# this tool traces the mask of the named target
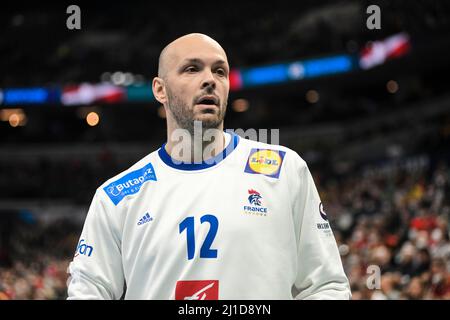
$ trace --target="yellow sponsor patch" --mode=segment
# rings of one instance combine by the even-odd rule
[[[246,165],[245,172],[255,174],[262,174],[271,177],[278,178],[280,173],[281,166],[284,158],[285,152],[277,150],[261,149],[252,149],[251,151]]]

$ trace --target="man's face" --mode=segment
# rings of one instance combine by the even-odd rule
[[[194,121],[202,121],[202,126],[204,129],[213,128],[219,128],[223,122],[226,110],[229,88],[229,68],[226,56],[222,49],[214,44],[202,39],[191,39],[177,46],[169,57],[167,73],[165,78],[165,82],[167,97],[167,106],[172,114],[179,127],[188,130],[193,134]]]

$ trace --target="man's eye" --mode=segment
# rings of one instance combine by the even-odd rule
[[[217,69],[216,72],[218,74],[221,76],[225,76],[226,75],[226,71],[225,70],[220,68],[221,69]]]
[[[188,72],[194,72],[198,71],[198,68],[194,66],[190,66],[186,68],[185,71]]]

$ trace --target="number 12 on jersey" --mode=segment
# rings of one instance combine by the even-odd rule
[[[211,246],[216,236],[218,228],[219,223],[217,218],[213,215],[203,215],[200,219],[200,223],[208,222],[210,226],[209,230],[200,250],[200,258],[217,258],[217,249],[211,249]],[[187,252],[188,260],[194,259],[195,249],[195,238],[194,217],[186,217],[179,225],[179,231],[180,235],[186,229],[187,245]]]

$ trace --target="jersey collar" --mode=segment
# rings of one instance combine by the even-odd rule
[[[220,153],[213,158],[208,159],[199,163],[184,163],[176,160],[171,157],[167,152],[165,148],[166,143],[164,143],[158,151],[159,156],[164,163],[169,166],[176,169],[190,171],[206,169],[214,166],[225,159],[229,155],[232,153],[237,146],[239,142],[239,136],[234,133],[228,133],[232,136],[226,148]]]

